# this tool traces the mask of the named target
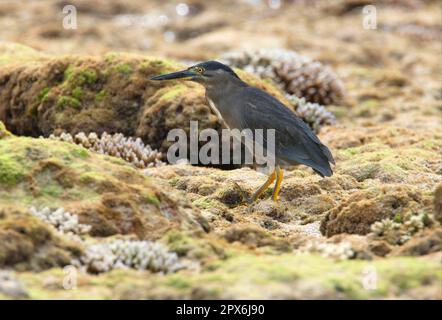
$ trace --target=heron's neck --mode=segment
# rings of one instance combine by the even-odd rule
[[[222,99],[226,99],[229,95],[230,96],[238,90],[243,88],[248,85],[240,79],[232,77],[228,77],[223,81],[218,81],[214,83],[210,83],[206,85],[206,97],[211,100],[217,105]]]

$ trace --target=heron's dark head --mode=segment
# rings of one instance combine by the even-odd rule
[[[151,78],[151,80],[169,80],[178,79],[189,80],[194,81],[206,85],[214,84],[218,82],[223,82],[229,79],[239,79],[235,72],[228,66],[216,61],[207,61],[195,65],[188,68],[184,70],[172,73],[156,76]]]

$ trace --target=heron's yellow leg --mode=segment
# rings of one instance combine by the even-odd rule
[[[274,174],[276,171],[276,180],[274,189],[273,194],[273,200],[276,202],[278,200],[278,196],[280,189],[281,184],[283,177],[283,171],[278,165],[275,169]]]
[[[273,172],[269,177],[265,183],[252,195],[251,202],[253,202],[257,199],[258,199],[261,194],[272,184],[276,177],[276,173],[274,170]]]
[[[252,204],[269,186],[275,180],[276,176],[276,172],[274,170],[272,173],[264,184],[253,194],[251,198],[250,199],[244,190],[235,182],[235,184],[234,182],[236,188],[238,188],[244,200],[245,199],[246,200],[248,204]]]

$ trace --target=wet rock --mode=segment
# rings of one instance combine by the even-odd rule
[[[292,200],[320,194],[321,190],[319,186],[315,183],[303,183],[302,180],[296,180],[292,182],[292,181],[286,183],[280,192],[281,197],[283,197],[288,200]]]

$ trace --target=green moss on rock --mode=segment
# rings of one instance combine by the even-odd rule
[[[50,90],[50,88],[46,87],[42,89],[38,96],[38,100],[40,103],[44,101],[47,97]]]
[[[99,103],[103,101],[106,97],[108,93],[107,92],[104,88],[103,90],[99,91],[95,96],[95,101]]]
[[[142,238],[160,238],[169,228],[200,229],[198,209],[189,210],[190,203],[178,195],[168,186],[163,186],[126,164],[109,161],[112,157],[91,153],[79,146],[54,140],[19,137],[0,139],[0,204],[42,207],[63,207],[77,213],[84,222],[92,225],[92,233],[96,235],[107,235],[119,233],[136,235]]]
[[[78,99],[72,97],[66,96],[62,96],[58,98],[57,103],[57,107],[62,110],[67,107],[69,107],[78,108],[80,105],[80,103]]]
[[[0,185],[4,185],[4,187],[10,187],[15,185],[22,181],[25,177],[25,171],[22,165],[15,160],[13,155],[9,154],[5,148],[0,148]]]
[[[117,71],[125,75],[128,75],[132,73],[133,69],[131,65],[127,63],[119,63],[121,64],[117,64],[116,67]]]

